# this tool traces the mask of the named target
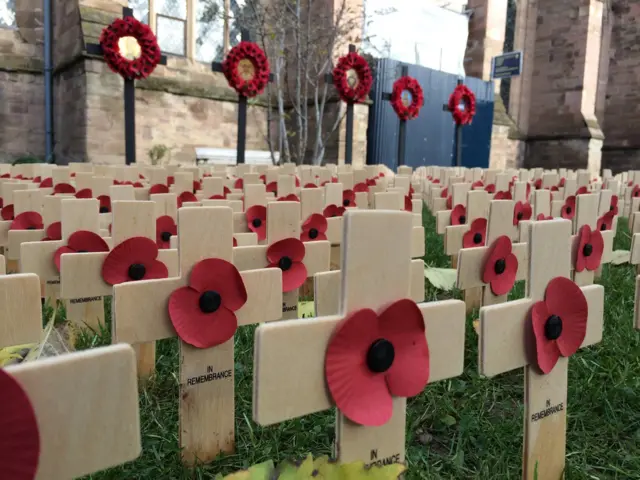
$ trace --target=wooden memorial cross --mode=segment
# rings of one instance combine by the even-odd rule
[[[3,270],[0,279],[0,349],[7,347],[41,342],[42,336],[42,308],[40,298],[40,283],[36,274],[27,273],[5,275]],[[4,267],[4,261],[1,266]]]
[[[569,279],[571,274],[571,222],[562,219],[530,223],[529,263],[526,298],[501,304],[482,307],[480,311],[479,356],[480,374],[489,377],[520,368],[525,368],[525,419],[523,473],[523,479],[559,479],[563,477],[565,463],[568,357],[579,349],[598,343],[602,339],[604,288],[599,285],[579,287]]]
[[[20,248],[21,243],[25,242],[41,240],[45,235],[45,226],[42,218],[44,197],[40,189],[29,189],[27,190],[18,190],[13,193],[15,218],[7,234],[8,240],[8,247],[5,253],[7,264],[7,268],[9,272],[19,272]]]
[[[237,326],[276,320],[281,317],[282,291],[282,274],[278,268],[269,268],[240,272],[232,265],[233,249],[232,210],[227,207],[182,207],[178,213],[179,234],[178,243],[180,275],[165,279],[124,283],[114,287],[115,341],[136,344],[145,344],[176,336],[180,338],[180,391],[179,398],[180,438],[183,460],[190,466],[198,461],[209,463],[221,452],[232,453],[235,449],[234,336]]]
[[[406,211],[412,214],[413,223],[411,249],[410,254],[411,258],[420,258],[425,256],[425,232],[422,223],[422,218],[421,214],[415,212],[419,208],[420,200],[410,200],[398,191],[376,193],[374,197],[375,210],[385,210]]]
[[[405,458],[405,424],[406,398],[420,393],[428,383],[460,375],[463,367],[465,316],[463,303],[456,299],[417,305],[411,298],[411,260],[407,254],[411,243],[412,219],[408,213],[357,209],[346,213],[344,217],[340,310],[338,315],[259,325],[255,333],[253,419],[261,425],[270,425],[328,409],[336,404],[339,413],[336,422],[336,454],[340,462],[363,461],[368,464],[403,462]]]
[[[0,225],[0,246],[2,247],[4,255],[8,253],[9,239],[8,233],[15,215],[14,195],[16,191],[26,190],[30,187],[27,183],[23,183],[11,181],[0,182],[0,188],[2,195],[0,198],[3,200],[3,206],[1,210]]]
[[[246,133],[247,113],[247,106],[248,98],[243,95],[238,95],[238,117],[237,121],[238,125],[237,136],[237,140],[236,165],[245,164]],[[246,76],[252,78],[255,73],[255,70],[253,66],[243,65],[243,78]],[[222,63],[220,62],[213,62],[211,67],[213,72],[223,72]],[[241,29],[241,41],[251,41],[249,33],[247,29]],[[273,81],[273,74],[269,73],[269,82]]]
[[[3,425],[3,433],[9,440],[2,467],[3,479],[32,478],[38,480],[67,480],[80,477],[133,460],[141,453],[141,442],[137,383],[135,377],[135,358],[133,350],[127,344],[93,349],[11,366],[0,370],[0,389],[3,393],[3,409],[0,420]],[[82,401],[77,400],[81,391]]]
[[[455,162],[455,166],[462,167],[462,125],[456,123],[455,128],[455,143],[456,147]],[[443,105],[443,111],[451,112],[448,102]],[[462,85],[464,82],[464,78],[458,78],[457,85]],[[467,108],[462,104],[457,106],[457,108]]]
[[[283,271],[283,290],[282,319],[297,319],[299,290],[308,277],[312,277],[319,272],[330,270],[330,243],[326,240],[313,240],[302,242],[301,238],[305,239],[303,230],[301,224],[301,209],[300,202],[281,201],[268,203],[266,210],[266,233],[267,245],[237,247],[234,251],[234,263],[240,271],[279,266]]]
[[[440,235],[444,235],[446,227],[453,225],[466,224],[467,196],[468,192],[471,190],[472,184],[467,182],[462,182],[453,184],[449,187],[441,191],[441,196],[444,191],[444,196],[447,200],[447,209],[436,212],[436,233]]]
[[[130,78],[124,78],[124,109],[125,131],[125,158],[127,166],[136,162],[136,142],[135,119],[135,80]],[[138,42],[130,37],[125,37],[118,43],[123,56],[131,60],[136,58],[140,54]],[[103,56],[103,51],[100,44],[91,44],[86,44],[86,50],[90,55]],[[127,7],[123,7],[123,18],[134,16],[133,9]],[[159,64],[166,65],[166,56],[162,55]]]
[[[406,139],[406,128],[407,120],[403,119],[399,119],[398,134],[397,159],[397,167],[404,165],[405,161]],[[402,99],[402,103],[408,106],[412,103],[411,95],[407,92],[403,92]],[[408,76],[409,68],[405,63],[400,66],[400,78]],[[382,92],[382,99],[384,100],[391,101],[392,92]]]

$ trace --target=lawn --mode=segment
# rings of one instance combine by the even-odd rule
[[[570,359],[568,405],[567,480],[640,478],[640,335],[633,328],[635,269],[627,264],[619,266],[605,266],[600,281],[605,287],[605,327],[603,343],[579,352]],[[471,315],[468,320],[465,371],[461,377],[430,385],[422,395],[409,400],[406,438],[409,479],[520,479],[523,417],[523,372],[517,371],[490,379],[481,378],[477,373],[477,337],[471,326]],[[317,414],[265,428],[256,425],[251,419],[253,344],[254,327],[242,327],[236,336],[236,454],[220,458],[212,464],[194,469],[183,468],[179,460],[178,423],[177,339],[158,342],[157,376],[140,395],[143,454],[135,462],[88,477],[95,479],[208,479],[219,473],[227,474],[268,459],[276,461],[303,456],[310,451],[315,455],[330,454],[334,433],[334,411]],[[426,233],[426,264],[446,268],[450,262],[443,252],[442,240],[435,232],[435,218],[425,211],[423,217]],[[629,250],[630,238],[625,222],[620,221],[614,248]],[[80,348],[110,343],[109,336],[106,330],[99,335],[83,336]],[[458,295],[435,290],[426,285],[427,301]],[[524,290],[520,284],[512,294],[512,298],[523,297]]]

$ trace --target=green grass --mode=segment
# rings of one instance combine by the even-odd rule
[[[579,352],[570,361],[568,404],[567,480],[640,478],[640,333],[632,329],[635,276],[633,266],[605,266],[600,282],[605,286],[605,325],[603,343]],[[521,474],[523,406],[523,372],[516,371],[487,380],[477,375],[477,337],[472,329],[468,327],[464,374],[458,378],[429,385],[423,394],[409,400],[406,438],[409,479],[519,479]],[[126,465],[93,475],[93,479],[208,479],[219,473],[227,474],[268,459],[279,461],[311,452],[315,455],[330,454],[334,435],[334,412],[330,411],[264,428],[257,425],[251,420],[253,327],[243,327],[236,336],[236,454],[220,458],[212,464],[194,469],[184,468],[179,461],[178,424],[177,339],[158,342],[157,377],[140,395],[143,454],[139,459]],[[442,240],[435,232],[434,217],[424,212],[426,250],[425,261],[431,266],[448,267],[450,262],[443,253]],[[109,343],[109,328],[101,332],[80,336],[81,348]],[[625,225],[620,221],[614,249],[629,249],[630,237]],[[427,285],[426,301],[460,295],[434,290]],[[519,284],[511,298],[523,297],[524,288]]]

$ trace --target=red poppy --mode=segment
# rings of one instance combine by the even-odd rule
[[[320,214],[314,213],[308,217],[302,226],[301,240],[304,242],[327,240],[326,231],[328,226],[326,218]]]
[[[139,174],[138,177],[139,179],[144,180],[145,178],[145,176],[141,174]]]
[[[208,198],[211,200],[222,200],[226,199],[224,195],[213,195]]]
[[[2,478],[14,480],[30,480],[36,478],[38,467],[41,446],[37,420],[32,403],[20,383],[4,370],[0,369],[0,389],[3,399],[2,412],[0,416],[0,423],[3,434],[2,448],[0,450],[0,461]]]
[[[618,214],[618,202],[619,200],[617,195],[612,195],[610,203],[610,207],[608,211],[613,212],[613,216]]]
[[[299,198],[294,194],[289,194],[289,195],[282,197],[280,197],[276,200],[279,201],[287,201],[300,202]]]
[[[114,179],[113,181],[113,185],[122,185],[126,182],[122,182],[118,180]]]
[[[2,197],[0,197],[0,209],[4,207],[4,199],[3,201]]]
[[[545,291],[545,299],[534,304],[531,311],[533,331],[535,338],[537,362],[541,371],[546,374],[550,372],[556,364],[560,356],[569,357],[579,349],[586,335],[588,314],[588,303],[581,289],[572,281],[563,277],[556,277],[549,282]]]
[[[540,178],[536,180],[535,179],[534,185],[535,189],[541,189],[542,187],[542,179]]]
[[[553,220],[553,217],[551,216],[547,216],[542,213],[539,213],[536,219],[537,221],[552,220]]]
[[[247,226],[249,230],[257,234],[258,241],[266,240],[267,216],[267,210],[265,206],[261,205],[254,205],[245,211],[245,215],[247,222]]]
[[[155,184],[151,186],[149,190],[149,194],[164,194],[169,193],[169,187],[163,184]]]
[[[14,207],[13,203],[3,207],[0,211],[0,215],[2,219],[6,221],[13,220],[15,215],[14,212]]]
[[[140,182],[136,182],[132,183],[132,185],[134,188],[142,188],[145,186]]]
[[[259,176],[259,178],[263,184],[266,184],[266,174],[263,174]]]
[[[640,197],[640,185],[635,185],[632,190],[631,197]]]
[[[375,186],[377,185],[377,181],[376,178],[371,178],[366,180],[366,184],[371,187],[371,186]]]
[[[471,188],[474,189],[477,187],[484,187],[484,185],[482,181],[480,180],[473,182]]]
[[[393,412],[393,397],[410,397],[418,395],[427,385],[430,371],[429,350],[426,338],[424,321],[421,311],[412,300],[402,299],[392,304],[379,315],[371,309],[364,309],[353,312],[338,324],[329,342],[325,357],[325,375],[328,388],[339,411],[352,422],[366,426],[382,426],[390,420]]]
[[[75,188],[71,185],[67,183],[60,183],[55,185],[53,190],[53,194],[75,194],[76,192]]]
[[[350,207],[356,207],[355,196],[355,192],[349,189],[343,191],[343,196],[342,194],[343,201],[343,205],[345,208]]]
[[[413,212],[413,202],[410,196],[408,195],[407,194],[404,198],[404,210],[411,213]]]
[[[342,217],[346,210],[344,207],[335,205],[336,204],[331,204],[327,206],[326,206],[324,210],[323,209],[323,214],[326,218],[341,217]]]
[[[154,241],[146,237],[133,237],[126,240],[114,247],[105,259],[102,268],[102,277],[105,282],[110,285],[117,285],[125,282],[166,278],[168,277],[168,271],[166,265],[157,260],[158,248]]]
[[[305,256],[306,250],[303,242],[295,238],[286,238],[270,245],[267,250],[266,255],[269,263],[268,268],[280,268],[282,271],[282,284],[284,293],[297,289],[303,285],[307,277],[307,270],[303,261]]]
[[[244,184],[243,179],[244,178],[237,178],[234,183],[234,188],[237,189],[243,189]]]
[[[494,295],[503,295],[509,292],[512,288],[514,284],[518,268],[518,261],[516,257],[512,252],[512,243],[508,236],[504,235],[497,238],[489,248],[488,255],[483,267],[483,282],[490,285],[491,290]]]
[[[526,195],[527,201],[530,197],[531,191],[531,184],[529,183],[527,183],[526,188]]]
[[[59,221],[50,224],[45,230],[45,236],[42,241],[56,241],[62,239],[61,222]]]
[[[237,328],[237,319],[235,313],[247,302],[247,292],[240,273],[233,264],[221,259],[213,258],[207,258],[199,262],[192,268],[189,278],[189,285],[175,290],[170,296],[168,306],[169,316],[178,336],[184,342],[197,348],[210,348],[224,343],[232,338]]]
[[[452,208],[452,197],[450,194],[447,198],[446,203],[446,209],[451,210]]]
[[[559,191],[559,187],[557,186],[552,186],[550,189],[550,191]]]
[[[304,188],[318,188],[318,186],[316,184],[312,183],[308,183],[304,185]]]
[[[408,194],[412,199],[414,192],[415,194],[415,191],[412,185],[410,185]]]
[[[338,177],[336,176],[332,176],[331,181],[331,183],[338,183]]]
[[[587,186],[582,186],[576,191],[576,195],[587,194],[589,193]]]
[[[76,192],[75,197],[75,198],[80,199],[85,199],[92,198],[92,190],[88,188],[84,188]]]
[[[212,177],[212,174],[208,173],[204,173],[203,176],[203,178],[208,178]]]
[[[448,187],[446,187],[440,191],[440,198],[447,198],[448,194]]]
[[[167,185],[170,186],[174,184],[175,182],[175,177],[173,176],[168,176],[167,179]]]
[[[270,182],[266,187],[266,192],[272,192],[277,195],[277,182],[273,181],[275,182]]]
[[[19,174],[15,176],[14,179],[23,179],[23,175],[21,174]]]
[[[0,175],[0,178],[10,178],[10,174],[8,173]]]
[[[495,193],[496,189],[495,184],[489,184],[484,187],[484,190],[490,194],[491,194]]]
[[[364,182],[360,182],[354,186],[354,192],[369,192],[369,186]]]
[[[53,186],[53,181],[52,177],[48,177],[46,178],[40,182],[39,188],[52,188]]]
[[[597,230],[602,231],[612,230],[614,218],[615,216],[614,212],[610,211],[600,217],[597,222]]]
[[[42,217],[39,212],[28,211],[20,214],[15,217],[10,226],[10,230],[40,230],[44,228]]]
[[[487,222],[486,218],[477,218],[471,223],[470,228],[463,236],[463,248],[467,248],[480,247],[485,245],[486,238]]]
[[[67,245],[58,248],[54,254],[54,263],[58,271],[60,271],[61,254],[72,253],[105,252],[109,252],[109,247],[102,237],[93,232],[80,230],[73,233],[68,237]]]
[[[565,177],[562,177],[559,182],[559,187],[564,187],[566,182],[566,181]]]
[[[385,174],[382,172],[381,171],[378,175],[378,177],[383,178],[385,177]]]
[[[576,207],[576,197],[572,195],[566,198],[565,202],[561,210],[561,217],[565,219],[573,219],[575,215]]]
[[[627,182],[627,186],[631,187],[633,185],[633,181],[631,180]]]
[[[182,207],[185,202],[197,202],[198,200],[196,196],[193,193],[186,191],[180,194],[177,198],[177,200],[178,208]]]
[[[192,190],[194,194],[199,190],[201,190],[202,186],[200,181],[194,180]]]
[[[496,192],[493,198],[495,200],[512,200],[512,196],[510,192],[508,191],[498,191],[500,192]]]
[[[602,256],[604,249],[604,240],[600,230],[591,230],[590,226],[585,224],[579,229],[579,242],[575,262],[575,271],[582,272],[585,268],[590,271],[595,271],[600,265]]]
[[[452,209],[450,217],[450,225],[461,225],[466,223],[466,209],[464,205],[458,204]]]
[[[170,240],[171,236],[177,235],[177,226],[175,222],[171,216],[167,215],[163,215],[156,219],[156,243],[159,249],[170,249]]]
[[[532,208],[529,203],[525,202],[517,201],[514,208],[513,222],[513,226],[518,225],[520,221],[525,220],[530,220],[532,215]]]
[[[231,190],[226,186],[224,186],[223,189],[223,194],[226,199],[226,197],[227,195],[231,193]]]
[[[440,179],[434,179],[432,183],[437,184],[441,183],[440,182]]]
[[[293,177],[295,178],[295,185],[298,189],[299,188],[301,184],[300,181],[299,177],[297,176]]]
[[[110,213],[111,211],[111,201],[109,196],[105,195],[101,195],[96,198],[99,200],[99,213]]]
[[[237,241],[237,240],[234,236],[233,239],[233,247],[237,247],[238,246]]]

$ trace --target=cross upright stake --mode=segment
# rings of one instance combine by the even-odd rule
[[[455,128],[456,150],[455,161],[455,165],[459,167],[461,166],[462,154],[462,125],[456,124]],[[443,104],[443,111],[450,112],[448,103]],[[463,79],[458,77],[457,85],[463,85]]]
[[[21,273],[23,274],[0,275],[0,349],[7,347],[40,342],[42,337],[42,312],[40,298],[40,284],[37,275],[30,273]]]
[[[124,102],[125,138],[125,159],[127,165],[136,163],[136,146],[135,123],[135,80],[130,78],[124,78],[124,92],[123,96]],[[90,55],[103,56],[103,51],[100,44],[91,44],[86,44],[86,50]],[[123,7],[123,18],[134,16],[132,8]],[[161,55],[160,65],[166,65],[167,61],[166,56]]]
[[[407,120],[401,119],[399,121],[398,134],[397,167],[401,166],[405,164],[406,133],[406,126]],[[400,72],[400,77],[408,76],[408,65],[402,65]],[[383,100],[391,100],[391,93],[385,91],[382,95]],[[403,100],[404,103],[404,97]]]
[[[571,222],[562,218],[546,221],[532,222],[529,226],[529,262],[526,298],[501,304],[482,307],[480,311],[479,352],[479,374],[490,377],[519,368],[525,368],[525,409],[523,479],[562,479],[565,468],[568,357],[577,350],[600,342],[602,337],[604,298],[604,288],[599,285],[579,287],[569,280],[571,275]]]

